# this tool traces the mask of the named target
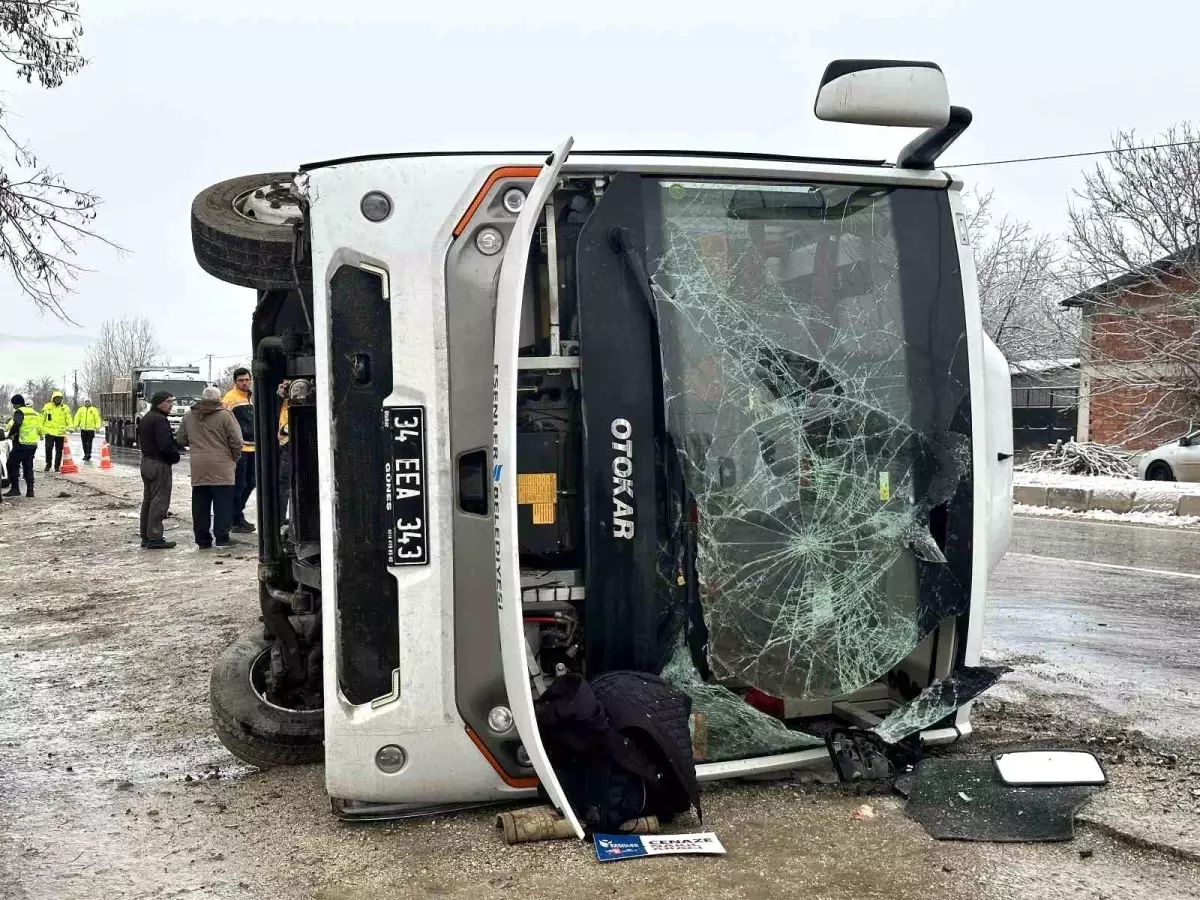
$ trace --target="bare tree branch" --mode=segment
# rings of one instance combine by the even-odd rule
[[[100,200],[95,194],[69,186],[60,175],[40,162],[28,144],[17,138],[6,125],[7,109],[0,103],[0,136],[5,149],[0,155],[0,264],[6,265],[21,291],[40,309],[71,322],[63,302],[84,270],[75,259],[78,240],[94,238],[118,250],[122,249],[95,232],[94,223]],[[13,66],[19,79],[53,89],[87,64],[78,47],[82,33],[77,0],[0,0],[0,58]]]
[[[19,391],[29,406],[36,410],[40,411],[45,404],[49,402],[53,392],[59,389],[55,380],[52,376],[44,375],[40,377],[28,379],[21,387]],[[10,395],[4,399],[9,400]]]
[[[82,384],[93,398],[104,392],[111,391],[114,377],[128,376],[134,367],[154,364],[162,352],[152,323],[146,318],[127,318],[105,320],[96,340],[88,346],[82,368]]]
[[[1084,185],[1071,205],[1066,276],[1073,293],[1085,296],[1090,331],[1085,369],[1090,379],[1092,396],[1112,399],[1104,408],[1120,410],[1121,421],[1109,424],[1123,442],[1146,445],[1174,437],[1200,421],[1200,145],[1140,149],[1133,132],[1118,133],[1112,147],[1128,151],[1110,155],[1085,174]],[[1188,122],[1164,132],[1167,142],[1196,141],[1200,133]]]
[[[967,230],[972,240],[984,328],[1009,360],[1015,361],[1064,357],[1074,354],[1077,344],[1077,316],[1063,311],[1057,304],[1062,291],[1058,269],[1061,254],[1057,243],[1050,235],[1035,232],[1027,222],[1006,215],[997,220],[991,214],[995,196],[991,192],[981,195],[965,195]]]

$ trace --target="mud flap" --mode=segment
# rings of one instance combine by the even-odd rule
[[[493,381],[493,504],[495,520],[495,559],[500,642],[506,692],[519,736],[545,792],[571,826],[578,839],[584,839],[584,831],[569,804],[543,747],[535,716],[527,658],[521,597],[518,546],[516,395],[520,322],[530,245],[545,203],[550,199],[574,139],[568,138],[548,159],[531,188],[523,208],[514,225],[501,266],[497,296]]]

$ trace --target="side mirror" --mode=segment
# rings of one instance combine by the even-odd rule
[[[1192,441],[1190,437],[1185,435],[1179,439],[1178,444],[1181,447],[1187,447],[1192,446]]]
[[[1052,785],[1101,785],[1107,783],[1107,777],[1095,755],[1087,751],[1070,751],[1064,750],[1034,751],[1030,750],[999,754],[993,757],[995,767],[1000,778],[1005,784],[1017,786]]]
[[[136,396],[140,399],[144,398],[144,383],[138,383],[136,390]]]
[[[943,127],[950,121],[950,104],[947,84],[943,73],[935,63],[922,61],[866,60],[834,60],[826,67],[816,98],[814,111],[817,118],[826,121],[889,126],[924,127]]]

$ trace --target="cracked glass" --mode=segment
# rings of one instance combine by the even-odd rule
[[[667,429],[680,459],[696,532],[695,571],[707,641],[694,667],[676,655],[668,669],[697,702],[744,705],[736,691],[751,687],[783,700],[804,701],[844,696],[874,682],[903,660],[942,619],[968,610],[971,446],[968,380],[960,277],[944,191],[840,185],[793,185],[661,182],[654,185],[661,226],[651,268],[658,311]],[[799,746],[769,727],[756,743],[783,749]]]
[[[996,683],[1002,675],[1012,671],[1009,667],[964,667],[959,668],[951,677],[936,681],[908,703],[892,712],[880,723],[870,729],[888,744],[894,744],[937,723]]]

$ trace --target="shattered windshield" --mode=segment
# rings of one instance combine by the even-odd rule
[[[668,433],[680,460],[696,530],[695,570],[707,639],[705,659],[692,659],[722,684],[753,688],[795,702],[843,696],[874,682],[903,660],[944,617],[967,612],[969,583],[971,434],[963,301],[945,191],[890,187],[660,182],[655,185],[660,246],[651,247]]]

